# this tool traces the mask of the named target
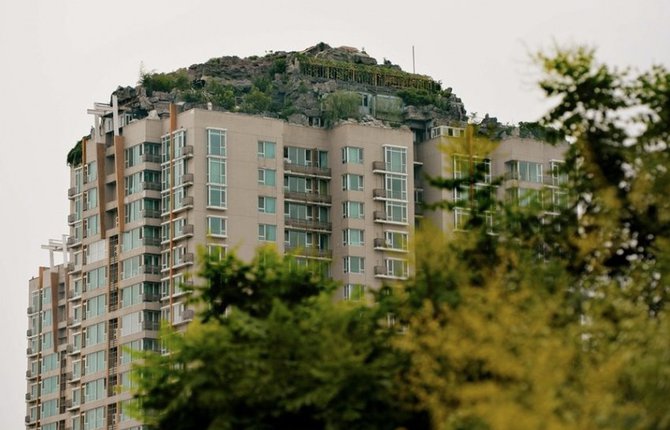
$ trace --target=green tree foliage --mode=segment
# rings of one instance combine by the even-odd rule
[[[347,119],[359,119],[360,117],[361,95],[355,92],[347,91],[337,91],[330,94],[324,99],[322,108],[323,112],[323,116],[327,126],[333,126],[338,120]]]
[[[176,72],[164,73],[152,73],[142,72],[140,78],[140,83],[146,90],[148,95],[151,95],[154,91],[165,92],[171,92],[173,89],[185,91],[191,89],[191,83],[186,71],[181,70]]]
[[[83,154],[82,149],[82,144],[84,137],[75,143],[75,146],[71,148],[67,155],[67,166],[74,167],[79,166],[82,162],[82,158]]]
[[[236,96],[233,87],[229,85],[224,85],[216,80],[212,79],[207,81],[205,88],[206,92],[209,94],[209,100],[215,105],[220,106],[228,110],[233,110],[236,105]]]
[[[256,114],[268,111],[272,102],[272,97],[254,85],[251,89],[249,93],[246,94],[240,108],[241,111],[247,113]]]
[[[185,333],[168,332],[164,337],[170,355],[147,354],[137,371],[139,386],[137,396],[143,409],[141,418],[158,429],[268,429],[291,428],[327,429],[394,429],[405,424],[410,428],[426,428],[425,416],[410,409],[396,388],[404,357],[391,348],[389,338],[396,333],[382,324],[375,308],[348,302],[332,302],[334,283],[318,274],[318,268],[297,267],[290,257],[280,257],[273,251],[263,249],[251,263],[245,263],[230,254],[220,262],[206,258],[200,275],[208,282],[198,289],[204,308],[200,319],[190,325]]]
[[[662,191],[670,189],[668,146],[670,74],[659,66],[637,76],[598,64],[589,50],[577,49],[538,56],[547,76],[540,84],[549,96],[558,98],[557,105],[546,117],[542,126],[552,126],[562,137],[573,141],[565,162],[572,204],[559,216],[551,219],[540,211],[501,206],[496,212],[497,236],[491,236],[483,225],[472,223],[468,233],[445,239],[433,231],[417,237],[416,276],[396,291],[395,307],[408,332],[396,342],[411,358],[407,380],[409,388],[429,410],[436,429],[670,429],[670,412],[662,405],[670,396],[670,326],[666,301],[670,288],[668,203]],[[452,188],[463,184],[435,180],[436,185]]]

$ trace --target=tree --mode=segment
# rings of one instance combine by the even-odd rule
[[[408,330],[396,343],[411,356],[407,382],[410,389],[429,410],[435,429],[599,429],[670,429],[670,414],[662,404],[670,395],[670,324],[666,302],[670,290],[669,275],[670,212],[664,192],[670,189],[670,164],[668,146],[670,120],[670,74],[659,66],[637,76],[596,63],[592,51],[580,48],[538,56],[546,74],[540,86],[558,102],[541,125],[553,127],[555,136],[573,141],[565,163],[573,199],[570,207],[554,220],[537,213],[504,206],[498,209],[499,235],[491,236],[481,224],[471,224],[469,233],[446,240],[433,231],[417,237],[416,276],[396,291],[395,305]],[[442,186],[451,187],[460,185],[443,180]]]
[[[273,250],[262,249],[252,263],[244,263],[230,253],[220,262],[206,256],[200,273],[207,283],[198,289],[198,297],[203,309],[198,320],[190,325],[185,333],[166,331],[164,339],[170,355],[144,354],[142,364],[136,366],[139,386],[136,396],[142,407],[141,419],[159,429],[264,429],[287,428],[334,429],[394,429],[407,424],[410,428],[427,428],[425,415],[410,409],[395,386],[406,358],[392,349],[389,340],[396,333],[381,323],[376,309],[360,303],[334,302],[331,295],[335,284],[319,274],[318,267],[300,267],[289,257],[280,257]]]

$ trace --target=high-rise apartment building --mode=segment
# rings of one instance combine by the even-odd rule
[[[545,192],[548,212],[564,201],[560,164],[565,147],[553,147],[533,139],[507,137],[489,154],[476,156],[469,150],[442,152],[441,145],[446,140],[467,141],[465,123],[446,119],[406,119],[403,127],[378,121],[343,121],[327,129],[313,119],[302,125],[281,119],[170,104],[139,117],[113,97],[110,104],[97,104],[89,111],[95,119],[91,134],[81,141],[81,153],[71,165],[69,237],[51,249],[65,254],[65,264],[43,268],[29,283],[26,428],[47,430],[142,429],[142,424],[127,416],[133,350],[159,350],[158,330],[162,320],[181,328],[195,316],[181,287],[196,280],[198,250],[218,255],[234,250],[241,258],[250,259],[259,245],[272,244],[281,252],[294,252],[298,264],[316,261],[343,285],[336,299],[355,300],[362,298],[365,288],[378,288],[385,282],[408,277],[408,240],[415,225],[427,218],[448,232],[463,229],[470,214],[467,203],[453,211],[424,212],[420,203],[443,200],[466,201],[472,189],[488,189],[499,197],[525,204]],[[467,190],[440,190],[423,187],[425,175],[463,178],[472,173],[474,165],[483,174]],[[368,114],[385,106],[403,105],[397,96],[361,92],[361,110]],[[324,74],[323,70],[314,67],[306,72]],[[496,177],[504,177],[502,184],[493,184]]]

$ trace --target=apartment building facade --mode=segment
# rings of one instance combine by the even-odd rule
[[[494,190],[502,198],[525,196],[552,181],[563,150],[528,139],[505,139],[490,155],[478,158],[466,153],[444,155],[439,146],[446,139],[465,139],[465,127],[438,126],[424,135],[412,129],[344,122],[330,129],[292,124],[278,119],[201,109],[183,110],[172,104],[168,116],[153,115],[134,121],[113,103],[92,108],[95,124],[90,136],[82,142],[82,160],[71,168],[69,237],[63,244],[67,264],[40,269],[39,276],[30,281],[26,428],[51,430],[142,429],[142,424],[128,417],[133,350],[160,350],[158,331],[161,320],[183,328],[194,316],[182,286],[197,281],[197,255],[199,247],[216,256],[234,250],[242,259],[250,259],[259,245],[272,244],[278,251],[294,253],[297,264],[316,261],[343,285],[336,298],[353,301],[362,298],[366,288],[379,288],[383,282],[405,279],[410,271],[407,260],[409,237],[416,223],[428,218],[448,232],[463,229],[468,211],[423,212],[421,201],[459,200],[458,192],[423,188],[424,174],[460,176],[470,163],[483,163],[489,173],[479,186],[491,186],[492,177],[505,176],[505,185]],[[549,185],[559,190],[558,181]]]

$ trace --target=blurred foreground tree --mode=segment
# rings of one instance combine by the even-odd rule
[[[541,211],[501,206],[496,213],[498,227],[496,237],[481,223],[471,223],[469,232],[445,239],[436,231],[417,236],[416,277],[396,289],[395,305],[408,330],[396,343],[412,357],[406,383],[424,406],[429,408],[435,429],[670,429],[670,411],[664,404],[670,396],[670,327],[667,304],[670,287],[670,203],[666,195],[670,188],[670,73],[659,67],[637,76],[596,63],[591,50],[580,48],[538,56],[546,74],[540,85],[556,103],[543,122],[557,130],[557,138],[573,141],[565,162],[572,202],[559,217],[548,217]]]
[[[251,263],[242,262],[230,253],[221,262],[205,256],[201,274],[207,282],[197,293],[204,308],[200,319],[191,323],[185,333],[166,332],[163,339],[170,353],[166,356],[155,353],[144,354],[143,364],[136,366],[139,388],[136,394],[142,409],[139,418],[158,429],[342,429],[364,429],[427,428],[427,415],[415,411],[396,388],[400,370],[406,367],[404,356],[392,348],[389,339],[395,333],[382,324],[375,308],[361,303],[333,302],[334,281],[318,275],[319,267],[300,267],[289,257],[279,257],[274,250],[262,249]]]

